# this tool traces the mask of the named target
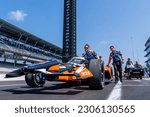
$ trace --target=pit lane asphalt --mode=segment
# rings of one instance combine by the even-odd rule
[[[124,79],[122,84],[120,83],[115,84],[115,83],[112,82],[105,86],[103,90],[89,90],[88,86],[82,86],[78,85],[74,86],[69,86],[62,82],[47,82],[44,87],[36,88],[31,88],[26,85],[25,81],[0,81],[0,100],[109,100],[150,100],[150,78],[145,78],[142,80],[133,79],[131,80],[126,80]]]

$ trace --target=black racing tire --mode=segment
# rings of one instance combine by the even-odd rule
[[[33,88],[36,87],[43,87],[45,83],[45,76],[44,78],[43,73],[39,73],[31,74],[33,73],[29,73],[25,75],[25,81],[27,85]]]
[[[100,90],[104,88],[104,72],[102,71],[103,69],[102,68],[103,64],[101,60],[97,59],[92,59],[89,64],[89,69],[93,75],[93,77],[89,78],[89,88],[93,90]]]
[[[131,80],[131,76],[129,76],[129,80]]]

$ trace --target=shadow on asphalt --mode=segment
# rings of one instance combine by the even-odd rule
[[[74,89],[79,90],[90,90],[88,86],[78,86],[74,87]]]
[[[1,90],[7,92],[11,92],[13,94],[46,94],[61,95],[74,95],[84,92],[82,91],[70,90],[73,89],[72,86],[68,86],[67,84],[57,84],[55,85],[46,87],[32,88],[31,88],[27,86],[22,87],[18,88],[11,89]],[[60,89],[63,89],[63,91],[56,91]]]

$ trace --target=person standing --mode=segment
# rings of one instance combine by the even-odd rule
[[[131,66],[129,65],[133,66],[133,63],[130,58],[128,58],[126,63],[126,67],[127,65]]]
[[[135,68],[142,68],[142,65],[137,62],[139,61],[136,61],[134,65]]]
[[[133,63],[130,58],[128,58],[125,66],[125,72],[131,68],[135,67],[134,66]]]
[[[86,43],[84,47],[85,53],[84,52],[82,56],[87,60],[90,61],[92,59],[99,59],[99,57],[95,51],[91,50],[90,51],[90,46],[87,44]]]
[[[120,51],[116,51],[114,47],[115,46],[110,46],[110,50],[111,52],[109,56],[109,60],[107,65],[108,67],[113,59],[113,63],[115,78],[115,82],[118,82],[120,78],[120,82],[122,82],[122,65],[124,62],[124,60]],[[119,72],[119,76],[118,74]]]

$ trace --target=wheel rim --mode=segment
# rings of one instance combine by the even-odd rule
[[[40,79],[41,79],[39,74],[35,75],[35,80],[39,83],[40,83]]]
[[[36,76],[35,77],[34,80],[36,84],[36,85],[41,86],[39,85],[43,85],[44,81],[44,79],[42,73],[38,73],[34,75]]]

